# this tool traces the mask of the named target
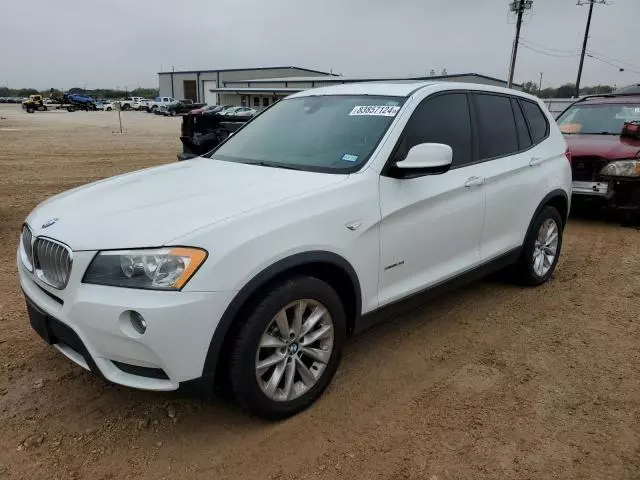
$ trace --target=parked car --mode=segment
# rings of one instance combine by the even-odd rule
[[[133,109],[138,111],[142,110],[146,111],[148,107],[150,100],[139,98],[133,105]]]
[[[200,108],[191,110],[189,113],[197,115],[202,114],[211,114],[218,113],[222,111],[232,107],[231,105],[206,105]]]
[[[221,115],[230,116],[235,116],[250,117],[254,116],[257,112],[255,109],[247,107],[238,106],[234,106],[219,112]]]
[[[588,200],[595,204],[623,211],[633,221],[639,220],[640,204],[640,136],[624,128],[626,124],[640,124],[640,94],[608,94],[584,97],[571,105],[558,118],[558,123],[565,136],[572,155],[573,187],[573,196],[578,200]]]
[[[32,327],[46,341],[81,366],[115,383],[148,390],[173,390],[184,384],[212,386],[214,376],[223,376],[238,402],[247,410],[267,418],[282,418],[303,410],[319,397],[337,370],[346,337],[371,322],[373,313],[420,292],[421,299],[508,265],[523,284],[539,285],[549,281],[560,255],[571,190],[571,171],[562,134],[544,105],[535,97],[509,89],[465,83],[413,83],[347,84],[298,92],[252,119],[205,158],[142,170],[74,189],[41,203],[26,219],[19,244],[18,271]]]
[[[179,161],[186,160],[207,153],[217,146],[245,124],[251,117],[239,116],[237,117],[220,115],[218,112],[224,110],[224,106],[214,106],[193,110],[182,117],[181,133],[180,137],[183,147],[182,151],[177,156]]]
[[[119,102],[122,110],[125,110],[134,109],[136,103],[141,101],[145,99],[142,97],[134,96],[136,97],[128,97],[123,100],[120,100]]]
[[[172,116],[187,113],[192,110],[202,108],[207,104],[201,103],[195,103],[189,99],[181,100],[165,104],[158,107],[155,113],[161,114],[167,116]]]
[[[174,98],[170,97],[156,97],[154,100],[149,102],[147,107],[147,111],[154,113],[155,113],[155,111],[158,107],[163,106],[176,101]]]

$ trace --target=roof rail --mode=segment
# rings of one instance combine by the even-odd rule
[[[574,103],[576,103],[593,98],[608,98],[621,97],[636,96],[640,96],[640,93],[608,93],[604,94],[592,94],[583,96],[577,99]]]

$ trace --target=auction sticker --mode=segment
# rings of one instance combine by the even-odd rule
[[[351,112],[350,112],[349,116],[380,116],[393,117],[397,114],[400,109],[400,106],[355,106]]]

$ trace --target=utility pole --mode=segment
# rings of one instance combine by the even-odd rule
[[[538,93],[540,93],[540,92],[542,88],[542,82],[543,72],[540,72],[539,83]]]
[[[519,42],[520,33],[524,11],[530,9],[532,6],[532,0],[513,0],[509,5],[509,11],[517,14],[516,29],[512,50],[509,72],[508,88],[512,88],[518,46]]]
[[[589,9],[581,54],[578,71],[576,83],[576,97],[580,97],[580,84],[586,50],[590,28],[594,4],[597,3],[602,4],[606,4],[606,0],[587,0],[583,2],[579,0],[577,4],[579,6],[586,4],[589,4]]]

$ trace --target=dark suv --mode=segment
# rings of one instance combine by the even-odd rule
[[[572,104],[557,119],[560,129],[564,134],[572,155],[573,195],[574,200],[591,200],[616,209],[628,211],[633,219],[637,219],[640,208],[640,136],[632,133],[640,119],[640,94],[610,94],[584,97]]]

